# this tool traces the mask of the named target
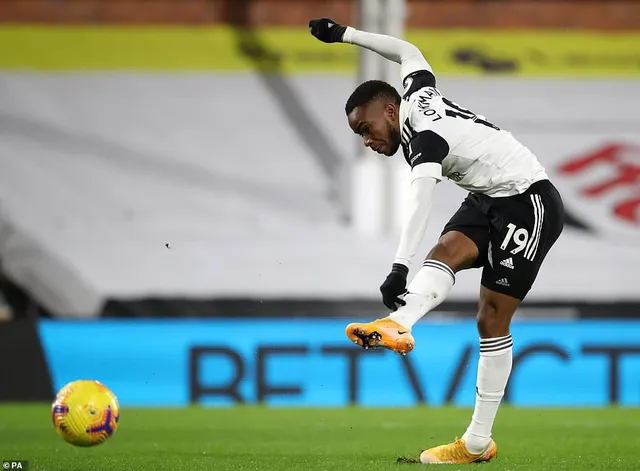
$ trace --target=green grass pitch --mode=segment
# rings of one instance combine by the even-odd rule
[[[447,442],[463,433],[472,411],[449,408],[381,409],[289,409],[256,407],[164,409],[123,409],[118,430],[108,442],[94,448],[76,448],[62,441],[52,428],[49,405],[2,405],[0,409],[0,460],[29,460],[29,470],[53,471],[94,470],[278,470],[400,470],[422,468],[416,464],[396,464],[397,456],[416,456],[422,448]],[[583,410],[502,408],[493,433],[498,445],[498,456],[490,463],[475,465],[485,470],[640,470],[640,409],[603,409]],[[445,466],[449,470],[469,468],[464,466]]]

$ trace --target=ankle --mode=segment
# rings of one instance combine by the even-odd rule
[[[411,329],[420,318],[427,312],[428,306],[428,299],[419,294],[413,293],[409,293],[403,298],[406,304],[396,311],[390,314],[389,318],[406,329]]]
[[[465,446],[468,452],[472,454],[479,454],[485,451],[491,440],[490,436],[486,437],[477,435],[468,431],[462,437],[465,443]]]

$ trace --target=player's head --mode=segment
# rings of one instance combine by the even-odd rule
[[[372,80],[363,83],[356,88],[347,101],[345,108],[350,128],[363,138],[364,145],[379,153],[389,156],[394,155],[400,146],[401,140],[399,117],[401,98],[399,94],[393,86],[385,82],[377,80]]]

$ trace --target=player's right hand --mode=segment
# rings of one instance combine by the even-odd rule
[[[399,297],[407,292],[406,285],[409,268],[401,263],[394,263],[391,271],[380,288],[385,306],[393,311],[397,310],[399,306],[403,306],[407,303]]]
[[[328,43],[342,42],[343,37],[346,30],[346,26],[343,26],[328,18],[322,18],[320,19],[313,19],[309,21],[309,29],[312,35],[321,41]]]

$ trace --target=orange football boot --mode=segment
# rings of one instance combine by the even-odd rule
[[[388,317],[384,318],[378,319],[368,323],[351,323],[346,328],[346,336],[354,343],[361,346],[365,349],[383,347],[400,354],[405,355],[413,349],[415,345],[415,341],[410,332],[410,329],[405,328]]]
[[[426,464],[464,464],[490,461],[497,453],[497,445],[492,439],[484,451],[478,454],[472,454],[466,448],[464,439],[456,439],[453,443],[439,446],[423,451],[420,456],[420,462]]]

